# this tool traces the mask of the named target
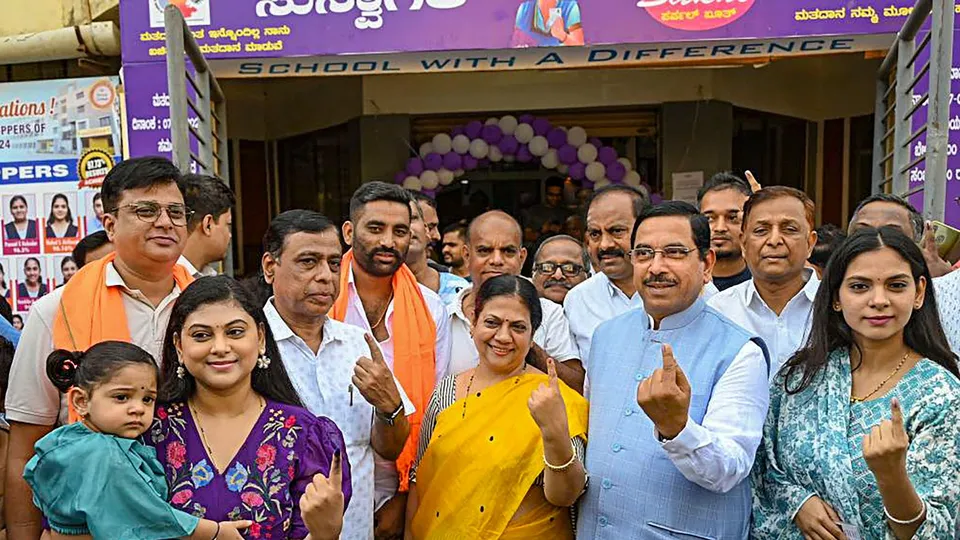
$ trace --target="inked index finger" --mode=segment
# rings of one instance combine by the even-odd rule
[[[670,373],[674,373],[678,367],[672,348],[669,344],[663,343],[662,346],[663,368],[664,371]]]
[[[898,398],[893,398],[891,401],[891,419],[894,424],[902,428],[904,423],[903,415],[901,406],[900,402]]]

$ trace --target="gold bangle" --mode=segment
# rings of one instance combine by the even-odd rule
[[[564,464],[560,466],[557,466],[550,464],[544,452],[543,457],[543,462],[546,467],[552,471],[557,472],[562,472],[570,468],[577,459],[576,448],[571,441],[572,456],[569,461]]]

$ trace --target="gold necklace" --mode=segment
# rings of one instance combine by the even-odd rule
[[[188,399],[187,404],[194,419],[194,423],[199,429],[201,441],[205,448],[208,456],[214,469],[216,469],[218,473],[222,474],[222,472],[214,461],[213,452],[207,440],[206,435],[196,408],[195,408]],[[259,411],[257,417],[259,418],[265,406],[265,402],[262,397],[258,396]]]
[[[910,351],[908,350],[896,367],[876,388],[869,393],[861,397],[853,396],[851,389],[850,403],[862,403],[878,392],[885,385],[898,373],[905,363],[909,356]]]
[[[388,311],[390,302],[392,302],[393,298],[393,293],[391,293],[387,303],[383,310],[383,311],[375,323],[371,327],[371,331],[378,327],[382,323],[387,312]],[[368,321],[369,323],[369,318]]]

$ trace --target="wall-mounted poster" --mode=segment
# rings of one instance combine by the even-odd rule
[[[121,120],[117,87],[119,80],[114,77],[50,80],[0,84],[0,235],[2,242],[0,253],[0,293],[4,293],[17,313],[25,314],[35,300],[63,283],[73,269],[70,264],[62,265],[63,260],[87,233],[102,229],[103,208],[98,195],[103,178],[121,158]]]

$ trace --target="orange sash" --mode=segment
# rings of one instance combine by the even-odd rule
[[[89,263],[79,270],[64,287],[53,325],[53,349],[64,349],[74,351],[85,351],[94,344],[109,340],[131,342],[131,337],[120,288],[106,286],[106,271],[108,264],[114,260],[115,252],[105,257]],[[173,278],[182,291],[193,281],[193,277],[179,264],[173,267]],[[70,405],[68,422],[72,423],[80,419]]]
[[[400,477],[400,492],[408,491],[410,468],[415,460],[422,419],[435,385],[436,345],[436,326],[414,275],[404,263],[392,278],[394,309],[390,331],[394,345],[394,374],[416,408],[416,412],[408,417],[411,431],[403,450],[396,463]],[[349,304],[348,279],[355,257],[350,249],[343,257],[340,281],[340,293],[329,314],[333,319],[343,322],[346,316]]]

